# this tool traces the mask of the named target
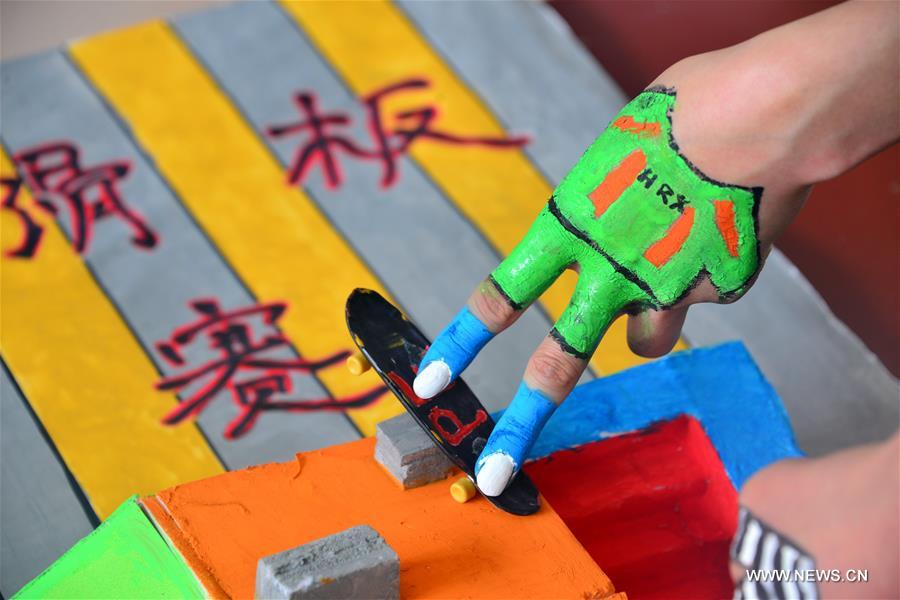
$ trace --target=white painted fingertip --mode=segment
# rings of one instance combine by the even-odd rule
[[[423,370],[419,372],[413,383],[413,390],[418,397],[424,399],[429,399],[435,396],[445,389],[450,382],[451,376],[451,372],[449,366],[442,360],[437,360],[429,363]]]
[[[476,477],[476,482],[479,489],[484,495],[493,497],[501,494],[505,489],[514,475],[515,469],[515,464],[512,458],[506,454],[501,452],[497,452],[484,459],[483,464]]]

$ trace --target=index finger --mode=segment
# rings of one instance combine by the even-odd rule
[[[485,345],[496,335],[511,325],[531,303],[542,294],[572,261],[567,239],[546,207],[539,215],[523,239],[471,296],[468,303],[438,336],[419,365],[419,373],[414,382],[414,390],[420,398],[428,399],[438,394],[460,375]]]

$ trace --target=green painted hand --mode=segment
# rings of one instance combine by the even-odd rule
[[[685,296],[705,273],[723,300],[742,293],[760,264],[756,212],[761,190],[724,184],[707,178],[679,153],[671,132],[671,118],[676,94],[666,89],[646,90],[625,107],[558,186],[549,203],[520,244],[490,276],[495,286],[519,310],[538,298],[564,269],[577,264],[580,274],[573,298],[554,328],[554,334],[567,352],[582,359],[590,356],[610,322],[626,307],[668,308]]]
[[[680,153],[671,130],[676,97],[674,91],[658,88],[645,91],[627,105],[563,180],[522,241],[494,271],[450,325],[438,337],[422,361],[414,389],[421,398],[432,398],[450,384],[494,335],[512,323],[568,267],[580,273],[573,296],[551,332],[532,357],[515,398],[491,436],[476,465],[477,482],[483,494],[499,495],[521,466],[541,427],[574,385],[610,323],[625,310],[672,308],[700,282],[708,279],[720,301],[735,297],[747,288],[761,263],[757,213],[762,190],[716,182],[699,171]]]
[[[499,494],[520,467],[540,429],[577,382],[604,332],[617,316],[628,311],[628,344],[642,356],[659,356],[673,348],[691,303],[735,300],[750,287],[775,239],[799,212],[813,185],[845,172],[869,156],[897,142],[899,135],[895,49],[898,43],[895,3],[848,2],[760,35],[737,46],[684,59],[665,70],[655,81],[674,88],[653,87],[638,95],[619,114],[564,179],[523,240],[476,291],[454,321],[439,335],[423,360],[414,388],[424,398],[431,398],[451,383],[493,336],[507,328],[567,268],[580,273],[573,296],[551,332],[531,355],[518,392],[488,441],[477,465],[477,484],[485,494]]]

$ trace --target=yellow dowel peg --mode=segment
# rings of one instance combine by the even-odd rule
[[[473,482],[468,477],[462,477],[452,484],[450,488],[450,492],[453,499],[457,502],[464,503],[472,499],[476,495],[477,489]]]
[[[363,374],[371,368],[371,365],[364,355],[360,352],[356,352],[347,358],[346,365],[351,374],[357,376]]]

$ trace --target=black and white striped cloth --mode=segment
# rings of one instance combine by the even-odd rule
[[[746,574],[737,585],[733,596],[734,600],[755,600],[784,599],[815,600],[819,599],[818,586],[814,580],[805,581],[796,574],[815,569],[814,561],[808,553],[790,539],[779,533],[757,518],[744,507],[740,507],[738,528],[731,546],[731,559],[746,569],[756,571],[760,577],[755,581],[751,581]],[[765,574],[780,572],[783,576],[781,581],[774,581],[775,577]]]

